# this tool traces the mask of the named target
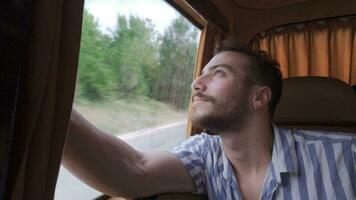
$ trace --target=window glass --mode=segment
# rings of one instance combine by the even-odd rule
[[[187,115],[191,92],[190,85],[192,81],[196,55],[200,34],[200,30],[194,26],[179,13],[162,0],[143,1],[95,0],[88,0],[85,4],[83,19],[81,44],[78,73],[74,103],[74,108],[84,115],[91,122],[97,127],[126,141],[139,150],[168,150],[182,141],[185,137]],[[57,184],[55,199],[93,199],[101,194],[80,182],[62,167]]]

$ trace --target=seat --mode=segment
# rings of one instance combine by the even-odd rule
[[[276,109],[273,120],[274,123],[282,127],[303,129],[310,130],[319,130],[356,133],[356,94],[351,87],[342,81],[337,79],[322,77],[297,77],[293,78],[288,78],[284,80],[283,90],[281,99]]]

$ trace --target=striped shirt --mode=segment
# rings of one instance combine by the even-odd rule
[[[356,200],[356,135],[315,131],[295,130],[284,129],[273,126],[274,132],[274,142],[271,162],[267,171],[260,196],[262,200],[272,199],[323,200],[344,200]],[[201,194],[205,194],[212,200],[227,200],[242,199],[232,166],[224,153],[222,143],[220,137],[201,133],[190,138],[177,147],[172,151],[183,163],[195,183],[196,193]]]

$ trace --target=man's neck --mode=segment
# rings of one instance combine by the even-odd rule
[[[265,172],[271,160],[272,155],[273,141],[273,134],[271,126],[269,122],[263,123],[260,122],[256,123],[249,121],[243,129],[236,132],[223,133],[221,135],[224,151],[229,160],[233,166],[235,172],[238,177],[240,173],[241,174],[245,174],[256,175]]]

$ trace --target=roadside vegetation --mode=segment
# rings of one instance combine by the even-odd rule
[[[112,133],[124,133],[161,124],[166,124],[185,119],[190,96],[190,84],[192,79],[198,40],[199,31],[183,17],[177,17],[162,34],[157,31],[151,21],[134,16],[125,17],[120,14],[117,18],[117,27],[108,34],[104,34],[99,30],[97,21],[88,11],[84,10],[79,66],[74,106],[96,125],[101,128]]]
[[[150,128],[165,124],[169,124],[186,120],[187,116],[187,112],[184,110],[178,110],[167,104],[158,101],[142,97],[144,98],[138,98],[133,100],[119,99],[111,101],[106,101],[101,103],[93,102],[83,99],[74,101],[74,106],[78,111],[84,114],[86,118],[99,128],[113,134],[120,134],[132,132],[138,130]]]

